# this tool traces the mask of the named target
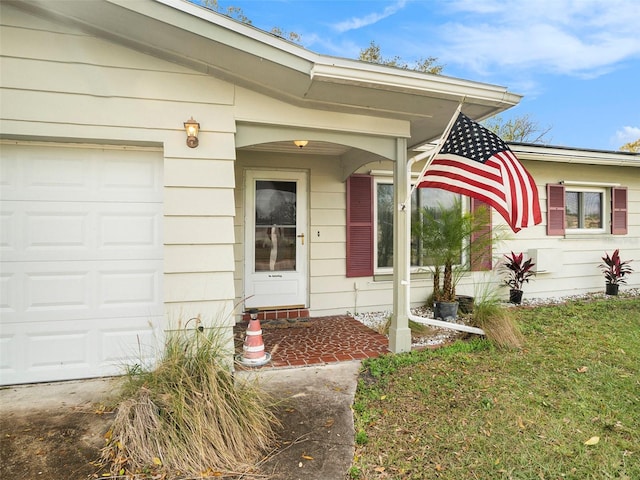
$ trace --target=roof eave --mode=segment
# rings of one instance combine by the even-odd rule
[[[460,100],[465,99],[464,112],[473,119],[479,120],[503,111],[518,103],[522,97],[509,92],[503,87],[351,60],[320,55],[276,36],[184,0],[108,0],[51,2],[46,0],[7,0],[23,9],[67,21],[109,40],[128,46],[296,105],[311,108],[405,120],[410,124],[409,146],[419,145],[439,136]]]
[[[528,160],[561,163],[615,166],[640,167],[640,154],[600,150],[592,150],[558,146],[539,145],[511,143],[510,148],[517,156],[523,160]]]

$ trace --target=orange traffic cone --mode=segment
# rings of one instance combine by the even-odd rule
[[[248,325],[243,346],[243,353],[239,360],[241,364],[248,366],[260,366],[265,364],[271,360],[270,354],[266,352],[262,336],[262,331],[260,322],[257,318],[257,310],[251,310],[249,312],[251,318]]]

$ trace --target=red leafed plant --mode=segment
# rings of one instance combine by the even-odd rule
[[[509,255],[504,255],[507,260],[503,265],[507,271],[508,277],[505,281],[505,284],[515,290],[521,290],[524,283],[528,283],[530,278],[535,275],[535,271],[533,269],[534,264],[530,258],[523,262],[523,253],[516,254],[512,251]]]
[[[619,253],[619,249],[616,249],[610,257],[605,251],[605,257],[602,257],[603,263],[599,265],[605,277],[607,283],[613,285],[626,284],[625,275],[629,275],[634,271],[628,264],[633,260],[621,261]]]

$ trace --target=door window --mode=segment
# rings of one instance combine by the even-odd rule
[[[257,180],[255,187],[255,271],[296,271],[296,205],[297,185],[295,181],[273,181]]]

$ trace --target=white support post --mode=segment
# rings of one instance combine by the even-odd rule
[[[410,249],[410,233],[411,207],[405,203],[410,186],[410,174],[407,168],[407,143],[405,138],[398,138],[396,158],[394,173],[394,217],[393,225],[394,229],[393,240],[393,310],[389,335],[389,349],[395,353],[407,352],[411,350],[411,333],[408,322],[408,312],[410,289],[409,281]]]

